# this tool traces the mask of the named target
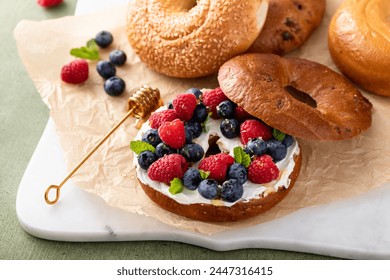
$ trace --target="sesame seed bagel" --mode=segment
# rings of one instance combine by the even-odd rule
[[[244,54],[228,61],[219,69],[218,80],[221,88],[228,98],[242,107],[250,114],[258,117],[269,125],[294,136],[307,139],[322,140],[340,140],[353,137],[370,127],[372,104],[353,86],[344,78],[324,65],[299,58],[285,58],[272,54]]]
[[[280,54],[289,52],[297,48],[303,44],[321,22],[325,11],[326,0],[270,0],[268,12],[265,24],[257,38],[250,48],[249,52],[271,53]]]
[[[328,37],[330,54],[338,68],[348,77],[364,89],[376,94],[386,96],[390,96],[390,1],[386,0],[345,0],[335,13],[331,21],[329,28]]]
[[[263,195],[248,201],[242,201],[238,202],[232,206],[225,206],[200,203],[186,204],[182,204],[162,193],[156,190],[139,180],[139,182],[145,193],[150,199],[164,209],[182,216],[193,219],[209,222],[231,222],[250,218],[258,215],[272,208],[284,198],[290,191],[293,187],[299,175],[302,161],[302,156],[300,152],[294,158],[295,164],[294,168],[289,177],[290,183],[288,187],[280,186],[276,192],[271,186],[268,192],[265,192]]]
[[[171,77],[190,78],[205,76],[217,72],[220,66],[229,59],[246,51],[257,37],[264,23],[268,7],[268,0],[252,0],[248,1],[234,0],[225,1],[219,0],[183,0],[179,1],[167,0],[139,0],[130,2],[127,20],[127,32],[129,41],[134,51],[144,63],[156,71]]]

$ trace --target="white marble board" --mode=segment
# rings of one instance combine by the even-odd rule
[[[390,182],[372,190],[361,196],[335,203],[302,209],[280,219],[243,229],[227,231],[209,236],[168,226],[154,219],[116,209],[109,206],[99,197],[88,193],[69,182],[61,190],[61,200],[54,206],[50,206],[45,203],[43,195],[48,186],[59,181],[66,176],[65,162],[55,130],[53,121],[49,119],[48,123],[22,179],[18,191],[16,203],[17,216],[22,227],[29,233],[40,238],[63,241],[123,241],[146,240],[162,240],[183,242],[221,251],[245,248],[266,248],[288,250],[320,254],[345,258],[362,259],[390,259],[390,219],[387,213],[390,213]],[[113,4],[127,2],[126,0],[104,1],[78,0],[76,14],[91,12]]]

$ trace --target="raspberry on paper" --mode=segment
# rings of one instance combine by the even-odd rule
[[[51,7],[57,6],[63,2],[63,0],[37,0],[37,2],[40,6],[48,8]]]
[[[63,66],[61,72],[61,78],[64,82],[72,84],[79,84],[85,82],[88,78],[89,72],[89,68],[88,63],[84,60],[81,59],[77,59]]]

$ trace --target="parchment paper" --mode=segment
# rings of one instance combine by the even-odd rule
[[[74,16],[40,22],[30,21],[21,21],[15,29],[14,34],[20,56],[44,103],[49,107],[51,116],[54,120],[56,128],[69,170],[73,169],[80,160],[122,117],[126,112],[126,101],[141,85],[146,84],[159,88],[165,101],[171,100],[175,94],[180,93],[191,87],[210,88],[217,86],[216,76],[200,79],[172,79],[154,72],[147,68],[132,51],[127,41],[125,30],[126,6],[118,6],[109,11],[83,16]],[[132,118],[126,121],[72,178],[75,184],[89,192],[98,195],[111,206],[142,215],[151,216],[163,222],[176,227],[208,234],[269,221],[286,215],[304,207],[329,203],[361,194],[390,180],[390,99],[362,92],[374,105],[372,127],[361,135],[350,140],[334,142],[326,142],[298,140],[302,148],[303,160],[301,172],[295,186],[287,197],[275,207],[261,216],[241,222],[212,224],[190,220],[162,210],[146,197],[136,180],[129,143],[137,132]],[[127,93],[120,97],[111,97],[104,93],[102,80],[95,70],[96,62],[90,62],[89,78],[87,82],[81,85],[71,85],[63,83],[60,78],[61,67],[73,59],[69,53],[71,48],[82,46],[100,30],[108,30],[114,34],[114,44],[108,50],[100,51],[101,59],[108,59],[109,52],[116,47],[127,52],[128,60],[125,66],[118,68],[117,74],[126,80]],[[329,55],[327,44],[327,29],[331,17],[341,0],[328,1],[326,14],[321,25],[302,48],[288,55],[302,57],[324,64],[337,71]]]

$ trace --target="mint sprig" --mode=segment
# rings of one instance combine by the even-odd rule
[[[95,40],[93,38],[86,43],[86,46],[83,46],[79,48],[75,48],[71,49],[70,54],[75,57],[80,58],[91,60],[99,60],[100,56],[99,55],[99,50],[98,45],[97,45]]]
[[[170,185],[169,192],[174,195],[182,192],[184,187],[182,181],[178,178],[174,178],[170,183]]]
[[[210,174],[210,171],[207,171],[199,170],[200,176],[202,180],[204,180],[208,178]]]
[[[285,137],[285,133],[282,132],[274,128],[272,133],[274,138],[279,141],[282,142]]]
[[[143,141],[137,140],[130,142],[130,148],[133,152],[137,154],[137,155],[144,151],[148,150],[154,153],[155,151],[155,147],[150,144]]]
[[[205,121],[201,124],[202,130],[203,132],[207,133],[209,129],[208,127],[208,123],[210,119],[211,115],[212,117],[212,112],[209,112]]]
[[[242,148],[243,147],[238,146],[233,149],[234,158],[235,162],[241,164],[246,168],[250,165],[251,161],[250,155],[245,152]]]

